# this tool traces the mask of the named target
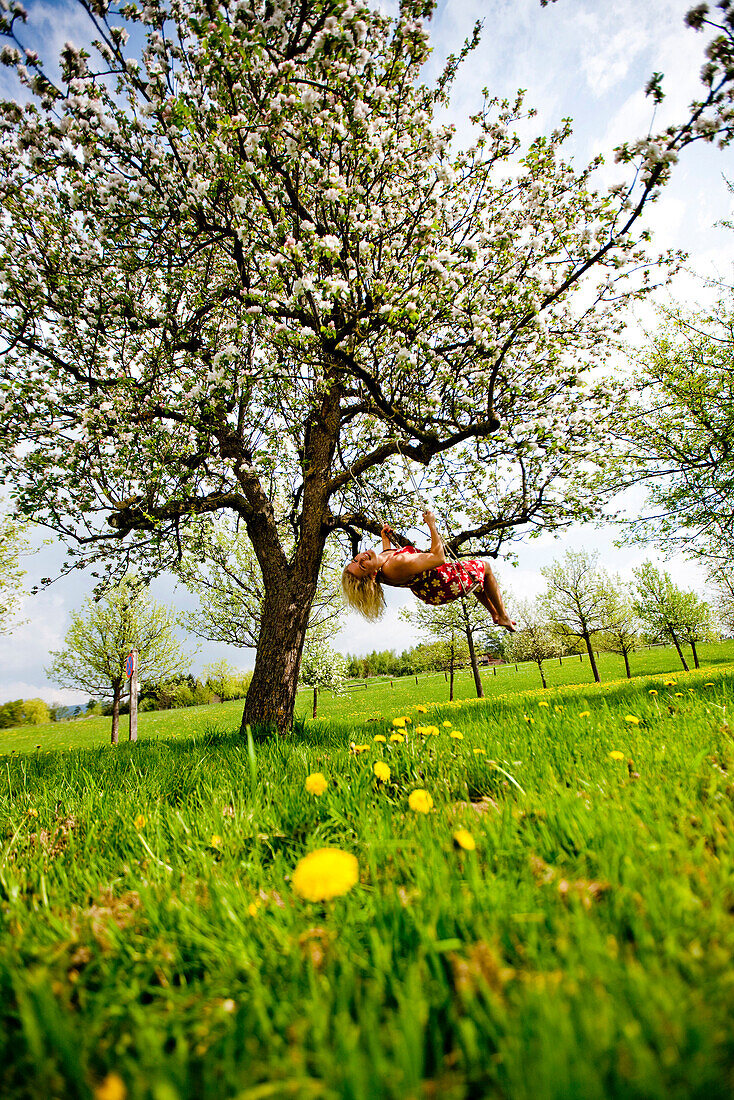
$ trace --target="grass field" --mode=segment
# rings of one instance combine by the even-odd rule
[[[254,745],[231,732],[154,726],[139,744],[5,755],[0,809],[5,825],[0,868],[0,1096],[24,1098],[263,1100],[274,1098],[486,1098],[729,1097],[734,1087],[734,921],[734,746],[728,718],[734,701],[734,666],[723,664],[694,673],[511,693],[511,670],[486,680],[505,690],[483,701],[431,705],[430,691],[446,692],[442,680],[360,689],[371,704],[341,699],[347,715],[300,725],[294,737]],[[357,874],[333,900],[305,900],[299,860],[321,847],[346,852],[357,860]],[[311,877],[315,897],[333,887],[335,870],[327,866]],[[411,809],[409,797],[418,788],[432,795],[430,813]],[[308,794],[304,780],[317,771],[327,780],[324,794]],[[384,783],[373,774],[378,761],[391,769]],[[393,723],[406,716],[404,740]]]
[[[444,673],[429,673],[405,678],[375,677],[364,680],[348,680],[343,694],[320,693],[318,704],[319,718],[343,718],[359,720],[363,716],[386,716],[419,700],[433,705],[448,701],[449,685]],[[60,750],[105,744],[109,739],[111,718],[100,717],[0,731],[0,753]],[[231,731],[239,727],[244,703],[240,700],[227,703],[139,714],[139,739],[183,737],[215,731]],[[481,670],[486,698],[540,688],[541,684],[537,666],[530,663]],[[585,684],[593,682],[588,659],[575,656],[544,662],[544,671],[550,688],[565,684]],[[640,651],[631,658],[633,677],[681,670],[680,660],[672,646]],[[701,664],[708,667],[734,662],[734,642],[699,646]],[[600,652],[598,659],[600,674],[605,682],[626,678],[622,657]],[[476,698],[476,691],[471,671],[462,671],[455,676],[455,699]],[[312,689],[302,687],[298,694],[296,713],[302,720],[312,714]],[[120,740],[128,738],[128,718],[122,715],[120,722]]]

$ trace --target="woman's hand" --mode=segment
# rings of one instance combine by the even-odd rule
[[[425,510],[422,514],[423,521],[430,527],[435,525],[435,514],[429,510]]]
[[[384,524],[381,529],[381,536],[386,537],[389,539],[394,533],[393,529],[388,524]]]

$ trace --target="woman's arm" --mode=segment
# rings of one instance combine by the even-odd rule
[[[392,545],[391,536],[394,533],[392,529],[388,524],[383,525],[381,530],[382,546],[383,551],[390,549]]]
[[[423,517],[428,526],[431,536],[431,549],[427,552],[420,552],[407,555],[400,554],[388,560],[382,567],[382,574],[387,583],[399,586],[407,584],[417,576],[432,568],[444,564],[446,560],[443,543],[436,527],[435,518],[432,512],[425,511]]]
[[[446,559],[444,545],[436,526],[434,514],[428,510],[423,513],[423,519],[427,524],[431,537],[431,548],[429,554],[434,560],[429,567],[440,565],[445,563]]]

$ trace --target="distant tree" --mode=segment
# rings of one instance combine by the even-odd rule
[[[50,722],[50,709],[43,699],[37,698],[26,700],[23,701],[23,724],[28,725],[38,725]]]
[[[252,674],[238,669],[226,660],[222,659],[204,666],[202,674],[205,678],[205,685],[224,702],[245,697]]]
[[[729,636],[734,635],[734,574],[731,563],[727,561],[709,560],[707,577],[712,594],[711,604],[724,631]]]
[[[595,658],[593,643],[598,633],[611,629],[613,609],[610,602],[608,577],[597,567],[598,555],[582,552],[568,551],[564,558],[541,571],[547,582],[547,591],[539,602],[539,613],[563,640],[580,640],[586,648],[595,682],[601,682]]]
[[[472,599],[459,599],[447,604],[435,606],[416,601],[401,608],[400,617],[414,625],[421,635],[441,643],[448,656],[448,664],[451,675],[451,698],[453,698],[453,682],[454,670],[459,660],[460,650],[466,648],[474,677],[477,697],[483,697],[484,693],[476,654],[475,635],[486,627],[486,612],[478,602]]]
[[[608,589],[609,626],[602,633],[599,639],[599,645],[603,650],[621,655],[624,661],[627,678],[631,679],[629,656],[640,646],[640,627],[629,591],[629,587],[618,576],[610,578]]]
[[[7,632],[19,607],[22,596],[21,584],[25,573],[20,564],[20,556],[24,546],[21,527],[8,516],[0,515],[0,633]]]
[[[472,600],[472,606],[466,608],[466,618],[461,604],[470,602],[458,600],[452,603],[438,606],[427,605],[417,601],[402,608],[399,617],[411,623],[422,636],[430,640],[426,646],[422,647],[428,666],[449,672],[449,701],[454,699],[454,680],[456,670],[471,662],[471,654],[474,649],[473,636],[485,617],[477,611],[481,607]],[[480,679],[477,695],[484,694]],[[471,650],[469,643],[471,637]],[[474,660],[476,666],[476,654]]]
[[[112,717],[111,740],[114,745],[119,741],[119,719],[121,699],[126,680],[125,661],[131,648],[138,649],[140,674],[148,679],[164,679],[187,672],[190,658],[183,653],[175,632],[176,618],[170,611],[152,601],[137,581],[127,578],[122,584],[110,590],[99,601],[87,600],[81,611],[72,613],[70,626],[62,649],[51,653],[53,660],[47,671],[48,677],[62,686],[82,689],[96,696],[112,699]]]
[[[337,693],[342,690],[346,673],[346,663],[342,654],[334,650],[329,643],[327,632],[323,629],[312,631],[307,635],[300,670],[300,679],[303,684],[313,689],[313,703],[312,712],[313,718],[317,718],[318,691],[325,689]]]
[[[23,700],[19,699],[0,705],[0,729],[4,729],[16,727],[23,724]]]
[[[649,560],[633,571],[635,579],[635,596],[633,605],[647,635],[653,640],[672,640],[684,669],[689,670],[680,643],[690,640],[691,633],[697,633],[701,609],[697,604],[702,602],[693,592],[685,592],[674,584],[668,572],[658,569]],[[696,668],[698,664],[694,640],[693,645]]]
[[[560,656],[563,646],[557,632],[552,629],[538,606],[526,601],[515,601],[513,607],[518,629],[516,633],[507,638],[506,651],[512,661],[533,661],[538,667],[543,687],[547,687],[543,666],[543,661]]]
[[[700,667],[697,649],[697,643],[713,641],[719,636],[711,606],[694,591],[683,591],[680,598],[679,617],[681,640],[691,646],[695,669]]]

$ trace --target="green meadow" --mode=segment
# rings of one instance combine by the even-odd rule
[[[2,761],[0,887],[0,1096],[23,1098],[262,1100],[269,1098],[608,1098],[729,1097],[734,1086],[734,875],[734,746],[729,718],[734,700],[734,664],[718,646],[698,673],[660,671],[600,685],[559,683],[543,692],[528,669],[484,675],[488,699],[447,702],[443,676],[367,686],[328,703],[343,710],[316,722],[300,721],[292,737],[255,742],[236,733],[240,703],[219,708],[216,723],[191,710],[141,716],[141,742],[68,748],[72,737],[92,736],[95,720],[67,724],[57,748],[44,728],[42,751],[7,752]],[[303,857],[321,848],[333,850],[304,886]],[[333,859],[347,860],[354,873],[336,883]],[[323,774],[323,794],[308,793],[306,778]],[[649,651],[636,661],[665,661],[664,651]],[[556,676],[580,676],[565,660]],[[20,730],[2,735],[17,750]]]
[[[346,718],[358,722],[365,717],[385,717],[415,703],[442,704],[450,698],[448,673],[428,673],[401,678],[377,676],[364,680],[348,680],[341,694],[319,693],[317,712],[319,718]],[[111,719],[106,716],[0,731],[0,753],[64,750],[103,744],[109,740]],[[177,738],[217,731],[232,731],[239,726],[244,702],[239,700],[221,704],[139,714],[139,738]],[[481,669],[484,694],[489,698],[541,688],[541,682],[537,666],[528,662]],[[581,660],[576,655],[544,662],[544,673],[550,688],[572,684],[581,685],[594,682],[586,655]],[[683,668],[673,647],[656,647],[631,655],[632,677],[679,671]],[[734,641],[699,645],[699,657],[703,667],[734,663]],[[602,681],[607,682],[626,678],[623,660],[617,655],[601,652],[597,657]],[[454,699],[471,699],[477,696],[471,671],[463,670],[455,675]],[[295,712],[300,720],[310,719],[313,706],[313,689],[300,688]],[[120,741],[128,738],[128,717],[123,715],[120,720]],[[687,661],[693,667],[688,646]]]

